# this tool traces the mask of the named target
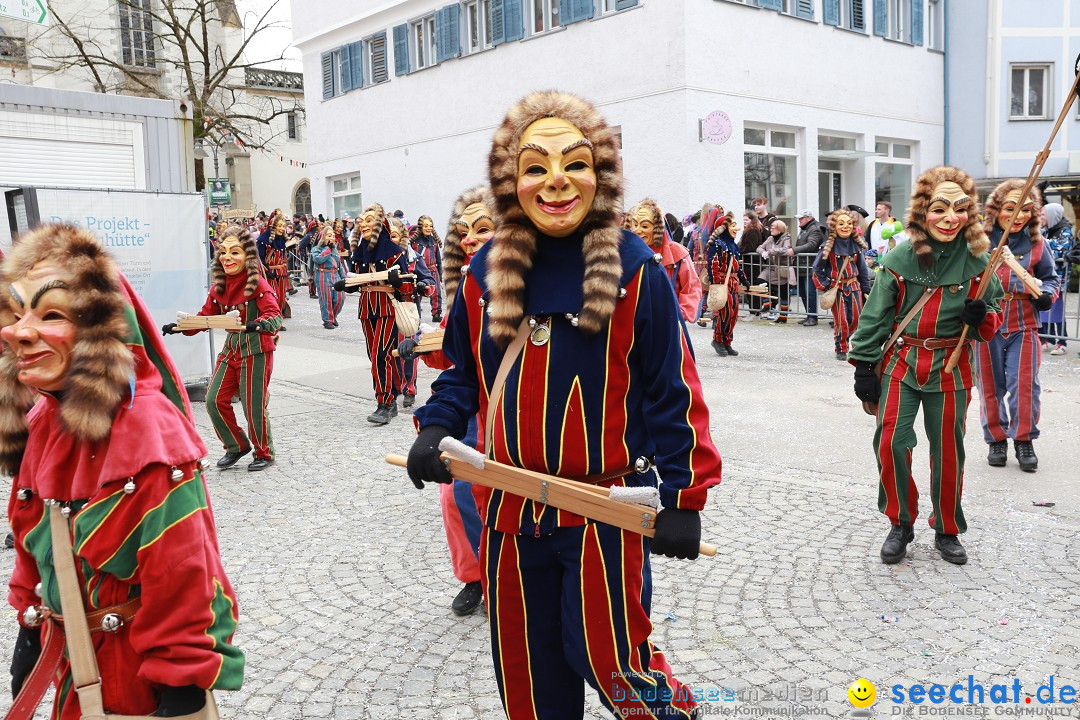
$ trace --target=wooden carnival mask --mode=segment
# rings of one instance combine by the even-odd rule
[[[466,257],[471,257],[480,247],[494,236],[495,228],[494,221],[488,208],[483,203],[473,203],[466,207],[463,213],[455,222],[461,241],[461,246]]]
[[[229,237],[219,243],[218,250],[218,259],[226,275],[235,275],[245,271],[246,267],[246,253],[242,244],[236,237]]]
[[[931,194],[931,201],[926,212],[926,221],[927,231],[932,238],[940,242],[951,242],[968,222],[970,210],[975,201],[955,182],[944,181],[935,186]]]
[[[531,124],[522,134],[517,167],[517,198],[525,214],[540,232],[551,237],[566,237],[578,230],[591,208],[597,191],[597,180],[591,143],[576,126],[560,118],[543,118]]]
[[[67,278],[59,265],[46,260],[33,266],[25,276],[12,282],[8,287],[10,307],[16,322],[3,328],[0,335],[16,358],[17,377],[20,383],[35,390],[48,392],[62,390],[71,364],[72,352],[77,339],[77,328],[72,307],[73,298]]]

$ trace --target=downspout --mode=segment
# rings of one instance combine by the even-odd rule
[[[992,154],[992,126],[995,113],[994,72],[995,22],[997,15],[998,0],[990,0],[987,16],[987,33],[985,67],[985,109],[984,148],[983,161],[986,166],[986,177],[993,177],[993,170],[991,166]]]
[[[944,142],[944,165],[950,165],[950,136],[951,132],[950,115],[951,106],[950,89],[950,68],[949,61],[950,57],[949,38],[949,5],[948,0],[941,0],[943,7],[943,48],[944,58],[943,62],[944,68],[944,123],[945,127]]]

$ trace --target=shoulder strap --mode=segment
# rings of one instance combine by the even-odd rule
[[[49,506],[49,512],[54,566],[60,591],[62,612],[74,687],[78,695],[82,720],[105,720],[99,671],[85,613],[85,608],[76,573],[68,523],[61,514],[59,505],[54,503]]]
[[[501,399],[503,389],[511,368],[522,352],[526,341],[530,333],[529,317],[524,317],[518,329],[518,333],[506,349],[494,380],[488,399],[485,427],[485,439],[484,452],[491,453],[493,434],[493,424],[496,408]]]
[[[897,325],[894,331],[883,348],[882,357],[893,346],[908,324],[929,300],[938,288],[928,286],[915,304]]]

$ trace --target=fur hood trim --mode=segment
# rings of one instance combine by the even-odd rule
[[[984,217],[983,230],[988,235],[992,233],[999,216],[1006,197],[1011,191],[1021,191],[1026,183],[1025,179],[1013,178],[1000,183],[989,195],[984,206]],[[1029,194],[1034,204],[1033,212],[1026,226],[1032,245],[1038,245],[1042,238],[1040,231],[1040,212],[1043,206],[1043,199],[1037,186],[1032,188]]]
[[[830,255],[836,239],[836,223],[839,216],[844,215],[850,218],[853,228],[853,233],[851,237],[855,244],[864,250],[869,248],[864,238],[858,234],[858,229],[860,221],[857,213],[846,209],[838,209],[832,212],[828,219],[828,235],[822,247],[822,259],[828,259]]]
[[[226,275],[220,261],[221,245],[224,240],[230,238],[235,238],[239,240],[245,253],[245,268],[246,272],[245,297],[253,297],[258,286],[260,276],[259,257],[255,239],[246,227],[233,225],[220,235],[217,241],[217,247],[211,272],[211,277],[215,292],[219,297],[225,294]]]
[[[926,215],[931,202],[933,189],[942,182],[954,182],[973,200],[968,221],[961,230],[961,234],[965,237],[969,251],[973,257],[979,257],[989,250],[989,239],[979,223],[977,208],[977,194],[974,181],[966,172],[951,166],[939,166],[930,169],[921,175],[916,182],[905,222],[905,231],[921,266],[926,267],[932,264],[933,258],[929,235],[926,229]]]
[[[663,214],[656,200],[652,198],[648,197],[643,199],[633,206],[626,214],[627,223],[633,223],[633,216],[643,208],[649,211],[653,224],[653,237],[651,241],[646,241],[649,246],[654,248],[659,247],[663,244],[665,236],[665,224]],[[623,224],[626,229],[632,229]]]
[[[440,247],[442,242],[440,237],[437,232],[433,219],[427,215],[421,215],[412,229],[410,233],[410,241],[421,242],[423,237],[421,229],[424,219],[432,223],[432,231],[431,238],[435,247]],[[451,224],[455,218],[451,218]]]
[[[356,219],[350,240],[358,244],[362,239],[361,224],[363,216],[369,212],[374,211],[376,215],[376,226],[385,228],[388,234],[389,230],[386,213],[382,205],[378,203],[373,203],[364,210]],[[378,241],[380,232],[376,232],[368,242],[369,249],[374,249]]]
[[[622,196],[622,170],[618,141],[603,118],[592,104],[576,96],[554,91],[530,93],[511,107],[495,134],[488,162],[496,229],[486,274],[490,294],[488,331],[497,344],[504,347],[513,339],[524,317],[525,280],[535,257],[538,232],[517,200],[517,166],[521,137],[529,126],[542,118],[560,118],[574,125],[592,144],[594,170],[597,177],[596,195],[591,208],[577,231],[581,236],[585,268],[583,287],[583,304],[578,317],[578,328],[587,334],[596,334],[609,320],[615,307],[621,274],[621,263],[619,251]]]
[[[445,295],[445,308],[444,315],[448,315],[461,280],[461,269],[465,262],[465,253],[461,245],[461,235],[456,222],[469,206],[478,203],[484,205],[490,213],[494,212],[494,200],[490,190],[485,184],[465,191],[455,201],[450,212],[450,218],[443,245],[443,283]]]
[[[23,277],[39,262],[50,261],[57,265],[69,285],[76,337],[62,395],[61,418],[64,427],[75,439],[95,442],[105,439],[110,432],[114,416],[121,402],[129,396],[134,377],[134,358],[126,343],[132,329],[127,314],[127,303],[118,283],[116,267],[96,238],[87,231],[69,225],[43,225],[20,237],[3,265],[4,296],[7,301],[7,285]],[[14,353],[7,351],[0,364],[0,462],[8,472],[16,471],[24,449],[27,435],[26,412],[33,393],[19,382]],[[15,317],[5,310],[4,325],[12,324]]]

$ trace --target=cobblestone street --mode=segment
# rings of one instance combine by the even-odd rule
[[[852,392],[851,366],[833,360],[831,332],[825,318],[815,329],[747,320],[735,328],[736,358],[718,358],[709,347],[710,331],[690,327],[711,412],[712,434],[724,458],[724,481],[712,494],[703,518],[703,538],[720,546],[715,559],[654,560],[653,635],[680,679],[703,690],[731,688],[737,699],[706,703],[709,714],[746,707],[823,708],[831,716],[850,712],[845,690],[859,676],[878,685],[877,714],[889,715],[888,686],[914,683],[1021,682],[1029,695],[1052,674],[1058,684],[1080,684],[1080,503],[1076,442],[1080,435],[1080,363],[1075,342],[1064,357],[1044,357],[1042,436],[1035,444],[1041,470],[1022,474],[1011,454],[1007,468],[987,467],[975,396],[968,415],[965,543],[972,560],[960,568],[943,562],[933,547],[933,533],[920,518],[912,557],[896,566],[881,565],[877,553],[888,527],[876,508],[877,484],[872,447],[873,420],[862,412]],[[490,657],[485,614],[454,617],[449,604],[460,587],[451,571],[435,488],[415,490],[402,471],[382,462],[387,452],[407,453],[414,432],[407,412],[380,429],[364,421],[375,405],[353,297],[348,299],[339,330],[322,329],[316,303],[301,290],[275,358],[270,407],[278,463],[263,474],[245,472],[246,461],[208,476],[225,562],[239,598],[241,619],[236,641],[248,657],[244,689],[218,697],[225,718],[502,718]],[[211,461],[222,454],[202,404],[195,405]],[[915,452],[916,479],[927,492],[925,438]],[[3,648],[10,648],[15,634],[14,610],[4,609]],[[436,373],[420,365],[421,403]],[[588,717],[609,717],[590,691]],[[3,574],[11,571],[13,551],[0,554]]]

